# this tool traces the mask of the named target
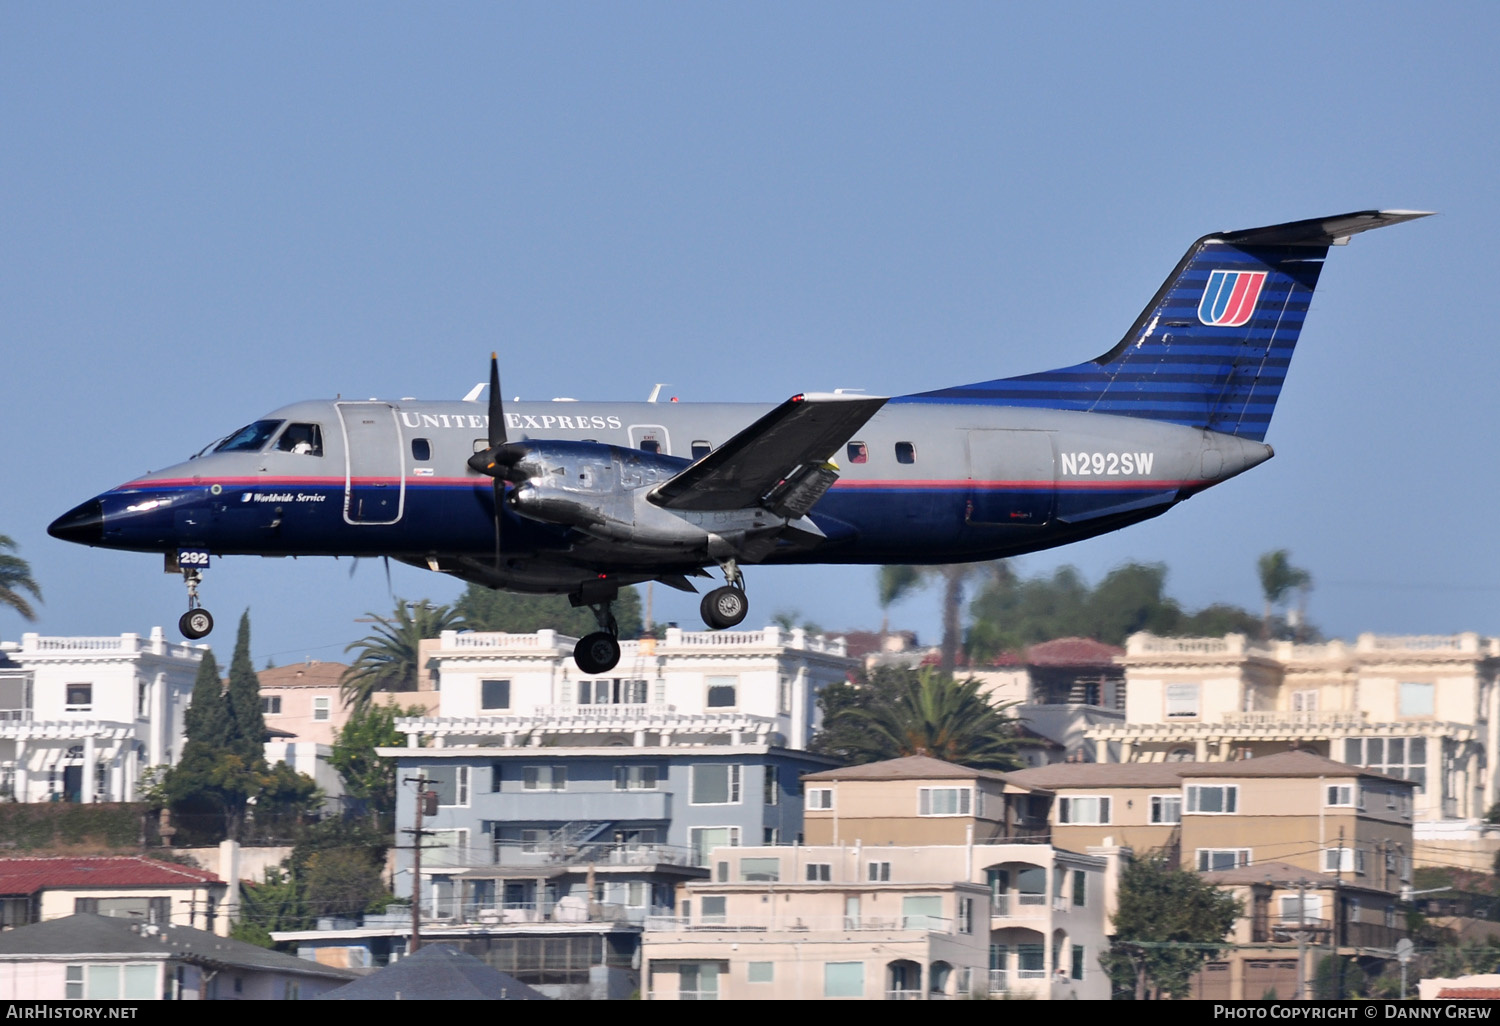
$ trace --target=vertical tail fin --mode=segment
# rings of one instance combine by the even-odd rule
[[[1343,244],[1355,233],[1428,215],[1410,211],[1368,211],[1206,236],[1194,244],[1121,341],[1107,353],[1087,363],[1051,371],[926,392],[892,401],[974,402],[1106,413],[1165,421],[1263,440],[1329,246]]]

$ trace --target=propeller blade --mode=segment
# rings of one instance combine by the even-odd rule
[[[498,367],[497,353],[492,352],[490,372],[489,395],[489,443],[492,450],[506,443],[507,437]]]

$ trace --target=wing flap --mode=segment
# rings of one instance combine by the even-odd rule
[[[757,504],[805,464],[822,464],[884,405],[887,398],[850,395],[800,395],[788,400],[657,488],[650,495],[651,502],[668,509],[705,511],[743,509]]]

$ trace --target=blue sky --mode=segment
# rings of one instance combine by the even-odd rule
[[[644,399],[656,381],[686,400],[779,400],[797,391],[852,387],[892,394],[1065,366],[1111,347],[1194,238],[1209,232],[1374,207],[1435,209],[1441,216],[1360,236],[1331,254],[1269,434],[1278,458],[1140,527],[1019,561],[1024,574],[1072,562],[1094,580],[1124,560],[1165,561],[1172,593],[1191,608],[1222,600],[1259,608],[1255,557],[1284,546],[1316,579],[1308,614],[1329,634],[1499,632],[1493,392],[1500,370],[1493,332],[1500,7],[1490,4],[556,4],[327,4],[0,5],[0,330],[5,357],[0,532],[16,539],[45,593],[36,626],[0,610],[0,636],[174,631],[185,597],[154,556],[89,550],[47,538],[44,525],[67,508],[142,471],[175,462],[265,411],[295,399],[346,396],[457,398],[483,377],[489,350],[501,351],[508,396]],[[257,660],[331,659],[369,628],[355,618],[392,605],[379,563],[241,558],[217,561],[204,598],[224,626],[251,607]],[[786,609],[836,628],[879,626],[872,568],[776,568],[751,571],[752,625]],[[459,583],[395,566],[397,595],[451,600]],[[937,639],[936,593],[898,605],[893,620]],[[657,590],[657,617],[697,627],[696,601]]]

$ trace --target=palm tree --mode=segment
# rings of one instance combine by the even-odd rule
[[[1291,592],[1296,591],[1304,598],[1312,586],[1312,577],[1308,571],[1291,565],[1288,549],[1279,549],[1259,556],[1257,567],[1264,598],[1264,611],[1262,627],[1262,639],[1270,637],[1273,608],[1284,603]]]
[[[418,690],[420,641],[437,637],[442,631],[463,625],[463,616],[447,606],[434,606],[425,599],[413,604],[398,598],[393,616],[388,618],[372,613],[368,614],[377,625],[374,633],[346,647],[345,652],[358,650],[359,654],[341,678],[341,695],[357,709],[365,709],[376,691],[413,691]]]
[[[888,565],[880,568],[878,597],[884,613],[896,601],[915,588],[924,585],[935,578],[941,580],[943,585],[941,664],[943,672],[951,675],[956,667],[963,636],[962,619],[964,590],[969,581],[984,573],[994,572],[1000,563],[962,563],[931,566]],[[882,648],[887,628],[885,615],[883,615]]]
[[[13,609],[25,620],[34,621],[36,617],[32,606],[19,592],[25,591],[38,601],[42,601],[38,584],[32,579],[30,567],[26,561],[5,551],[17,549],[16,543],[8,536],[0,535],[0,606],[7,606]]]
[[[1017,722],[1005,712],[1013,703],[994,706],[981,691],[985,683],[975,678],[959,681],[930,667],[917,671],[888,671],[885,680],[875,679],[868,685],[871,701],[855,703],[839,712],[835,718],[844,720],[843,726],[860,728],[842,735],[851,742],[847,755],[857,762],[921,755],[969,766],[1012,770],[1024,765],[1014,752],[1028,743],[1018,736]],[[826,729],[839,724],[825,724]]]

